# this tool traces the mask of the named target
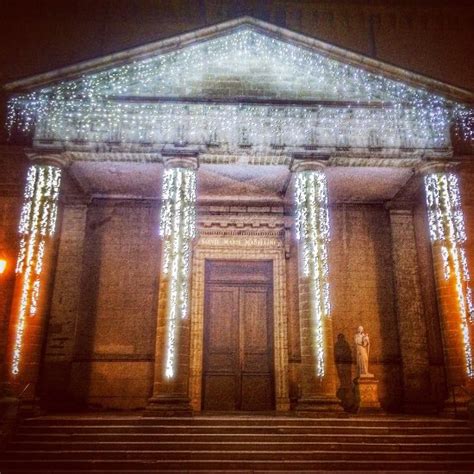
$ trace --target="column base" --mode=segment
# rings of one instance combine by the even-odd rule
[[[41,415],[41,412],[38,398],[23,400],[21,400],[16,396],[9,394],[5,394],[0,397],[0,451],[4,449],[9,440],[14,434],[22,420],[26,418],[36,417]]]
[[[370,376],[364,376],[355,378],[354,381],[356,404],[358,408],[357,413],[376,413],[381,411],[380,402],[378,396],[378,380],[372,375]]]
[[[336,397],[324,396],[320,396],[316,397],[308,397],[299,399],[295,407],[295,411],[298,413],[315,413],[342,412],[342,408],[339,401]]]
[[[465,386],[465,385],[458,384],[456,385],[451,385],[448,390],[448,398],[444,401],[439,414],[446,417],[469,418],[474,421],[474,384]]]
[[[142,415],[144,417],[174,417],[179,416],[188,417],[193,415],[193,411],[190,402],[189,398],[177,396],[164,396],[160,397],[153,397],[149,399],[148,405]]]
[[[458,398],[454,399],[452,396],[446,400],[440,413],[441,416],[453,418],[466,418],[470,417],[474,420],[474,400],[467,397]]]
[[[276,411],[279,412],[286,412],[290,411],[291,407],[291,406],[289,398],[277,398],[276,403]]]

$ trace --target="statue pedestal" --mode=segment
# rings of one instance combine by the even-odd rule
[[[373,413],[381,410],[378,394],[378,380],[371,374],[360,376],[354,379],[356,404],[358,405],[358,412],[362,412],[364,413],[371,412]]]

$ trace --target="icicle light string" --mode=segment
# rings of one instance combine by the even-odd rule
[[[10,130],[16,125],[25,133],[36,127],[36,138],[97,141],[114,140],[132,141],[177,142],[180,137],[191,143],[209,142],[213,136],[223,143],[238,143],[246,132],[250,134],[247,141],[256,145],[264,145],[278,138],[287,145],[313,144],[316,132],[322,145],[330,143],[334,130],[345,129],[347,136],[339,141],[362,140],[367,147],[368,136],[356,137],[357,133],[369,131],[387,142],[385,146],[442,147],[449,144],[449,124],[460,124],[465,138],[473,138],[473,110],[437,95],[331,59],[319,54],[247,29],[243,29],[227,35],[152,58],[145,59],[10,98],[7,121]],[[191,90],[204,91],[209,72],[216,71],[216,78],[242,76],[256,89],[263,87],[258,76],[251,71],[261,67],[277,76],[279,84],[283,84],[282,96],[297,99],[305,97],[337,101],[348,98],[354,102],[387,103],[391,106],[379,108],[337,107],[310,107],[235,105],[213,105],[173,103],[125,103],[115,100],[123,96],[177,96],[186,98]],[[285,89],[285,82],[293,85]]]
[[[327,182],[324,173],[317,171],[297,171],[295,191],[296,211],[296,230],[297,238],[300,242],[300,250],[302,258],[302,275],[308,278],[310,294],[310,308],[315,340],[316,375],[321,378],[325,376],[325,344],[324,319],[329,317],[330,310],[328,274],[328,260],[327,247],[329,239],[329,224],[327,200]]]
[[[163,251],[162,278],[167,280],[167,299],[166,310],[167,332],[167,342],[165,368],[165,376],[169,379],[174,377],[179,318],[187,318],[189,294],[189,276],[191,252],[191,243],[196,234],[196,213],[195,209],[196,197],[196,172],[190,169],[178,168],[172,168],[165,171],[163,182],[163,200],[160,219],[160,235],[164,240]]]
[[[431,242],[440,242],[440,251],[442,257],[445,281],[453,279],[455,287],[466,361],[466,371],[469,378],[474,378],[474,369],[470,339],[470,329],[474,320],[474,309],[472,291],[470,284],[470,276],[465,249],[466,235],[464,219],[461,204],[459,185],[457,176],[451,173],[436,173],[425,176],[425,184]]]
[[[61,170],[53,166],[31,165],[28,171],[24,194],[24,203],[22,208],[19,226],[19,231],[21,238],[16,268],[16,273],[21,275],[21,285],[19,306],[11,372],[15,375],[19,373],[22,354],[23,338],[28,316],[34,317],[37,313],[41,287],[41,278],[45,254],[48,250],[49,238],[54,235],[56,226],[57,206],[61,177]]]

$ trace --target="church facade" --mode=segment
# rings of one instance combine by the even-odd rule
[[[3,370],[9,389],[48,408],[143,409],[147,414],[223,411],[355,410],[360,402],[354,335],[362,325],[370,339],[368,359],[372,397],[385,411],[433,413],[451,405],[453,395],[462,400],[474,379],[474,309],[469,264],[474,260],[474,163],[470,155],[455,151],[454,142],[472,144],[472,93],[333,46],[253,18],[243,18],[6,85],[10,98],[8,117],[10,134],[29,141],[19,160],[13,152],[4,162],[15,161],[25,182],[22,200],[4,197],[4,209],[17,213],[15,277]]]

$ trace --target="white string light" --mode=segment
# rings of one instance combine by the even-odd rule
[[[165,375],[168,379],[173,377],[175,373],[176,346],[179,318],[187,318],[189,294],[189,275],[191,252],[191,242],[196,234],[196,174],[195,170],[182,168],[172,168],[165,171],[163,181],[163,199],[160,220],[160,235],[163,239],[163,251],[162,278],[166,280],[167,288],[166,319],[167,323],[167,342],[165,368]]]
[[[425,176],[425,184],[431,242],[441,242],[441,255],[443,260],[444,276],[445,280],[454,279],[459,314],[466,362],[466,371],[469,378],[474,378],[474,369],[470,339],[470,327],[469,322],[474,322],[474,307],[472,297],[472,290],[469,285],[470,279],[467,259],[464,246],[467,239],[461,203],[459,185],[457,176],[451,173],[436,173]]]
[[[19,374],[22,351],[23,341],[27,315],[33,316],[37,314],[41,283],[41,276],[43,268],[45,254],[48,250],[49,238],[54,235],[56,222],[57,208],[61,176],[61,170],[55,166],[32,165],[28,170],[24,194],[24,201],[19,224],[19,231],[21,238],[19,252],[16,267],[16,273],[22,276],[20,298],[11,372],[15,375]]]
[[[296,230],[297,238],[300,242],[300,250],[302,257],[302,275],[308,278],[310,293],[310,308],[315,340],[315,356],[317,377],[323,378],[325,374],[325,346],[324,319],[329,317],[330,311],[328,272],[328,256],[327,249],[329,238],[329,224],[327,198],[327,181],[324,173],[319,171],[301,171],[296,173],[295,199],[296,203]]]
[[[317,53],[265,35],[246,27],[232,33],[175,51],[140,60],[27,93],[13,96],[9,102],[7,123],[11,131],[15,125],[24,133],[35,129],[35,138],[65,142],[78,141],[94,143],[123,142],[219,144],[234,148],[243,145],[258,147],[315,145],[326,146],[446,147],[450,145],[449,130],[451,124],[460,125],[465,138],[473,138],[473,110],[423,89],[413,87],[329,58]],[[269,99],[281,97],[297,101],[303,97],[315,100],[334,101],[333,105],[302,107],[276,105],[173,103],[172,99],[208,95],[209,77],[214,71],[216,80],[236,77],[242,80],[242,96],[268,95]],[[269,71],[270,77],[277,78],[274,92],[272,82],[255,74],[255,67]],[[148,100],[154,97],[168,98],[171,102]],[[123,97],[140,98],[137,102],[122,101]],[[350,101],[345,105],[336,103],[342,100]],[[215,93],[226,98],[217,88]]]

